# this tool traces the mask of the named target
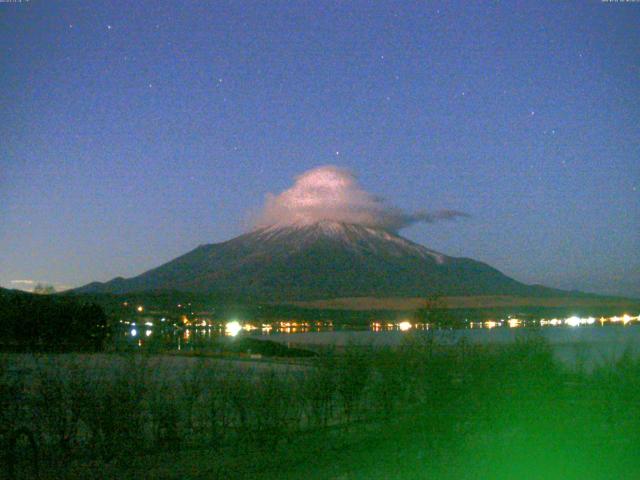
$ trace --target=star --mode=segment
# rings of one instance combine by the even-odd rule
[[[339,156],[340,154],[339,150],[338,152],[337,150],[335,153],[336,156]]]
[[[112,29],[112,25],[107,25],[107,29],[110,30]]]
[[[535,111],[531,110],[533,111],[530,111],[530,115],[533,116],[535,115]]]

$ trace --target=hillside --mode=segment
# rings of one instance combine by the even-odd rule
[[[451,257],[429,249],[388,231],[338,222],[320,222],[312,224],[273,226],[256,230],[223,243],[203,245],[165,264],[129,279],[117,278],[105,283],[91,283],[76,291],[90,293],[119,293],[161,291],[176,291],[225,294],[260,301],[314,300],[347,297],[419,297],[429,295],[464,296],[477,295],[559,296],[567,293],[537,285],[526,285],[507,276],[487,264],[467,258]]]

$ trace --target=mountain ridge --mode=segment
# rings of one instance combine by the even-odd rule
[[[168,262],[129,279],[118,277],[104,283],[94,282],[75,290],[80,293],[122,293],[170,290],[237,295],[257,300],[282,301],[361,296],[407,297],[429,295],[494,295],[498,294],[539,296],[565,294],[569,292],[518,282],[485,263],[463,257],[452,257],[433,250],[386,230],[340,222],[323,221],[307,224],[274,225],[257,229],[221,243],[202,245]]]

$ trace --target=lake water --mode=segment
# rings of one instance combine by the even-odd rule
[[[555,357],[564,364],[571,367],[581,366],[589,370],[599,365],[617,361],[626,353],[635,358],[640,358],[640,324],[628,325],[589,326],[571,327],[541,328],[533,330],[525,328],[504,328],[448,330],[416,331],[412,335],[428,335],[438,343],[454,345],[463,340],[471,344],[501,344],[513,342],[520,338],[536,336],[546,339],[552,347]],[[397,346],[406,341],[408,333],[399,331],[373,332],[353,331],[287,334],[278,334],[262,337],[274,341],[282,342],[292,347],[313,348],[332,345],[339,348],[351,345],[374,346]]]
[[[557,358],[567,365],[583,365],[588,369],[601,363],[616,361],[626,352],[636,356],[640,356],[640,318],[626,315],[599,319],[571,317],[564,319],[538,320],[531,325],[514,318],[498,321],[468,322],[465,328],[451,329],[436,329],[427,324],[403,322],[393,323],[372,322],[368,325],[351,326],[347,325],[334,326],[331,322],[273,322],[268,324],[231,322],[184,327],[166,324],[157,324],[149,321],[123,325],[119,340],[131,345],[142,347],[156,346],[165,349],[187,350],[212,346],[222,337],[249,337],[282,343],[292,347],[315,349],[328,346],[340,348],[350,345],[373,346],[399,346],[410,336],[428,336],[440,344],[454,344],[463,341],[473,344],[497,344],[510,342],[533,335],[544,337],[552,347]]]

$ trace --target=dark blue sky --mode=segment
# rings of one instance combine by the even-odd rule
[[[65,287],[140,273],[204,243],[220,242],[243,232],[269,192],[277,193],[293,184],[294,176],[319,165],[332,164],[355,171],[363,188],[406,210],[456,209],[473,215],[448,224],[416,225],[402,232],[406,237],[448,254],[479,259],[524,282],[640,297],[640,4],[589,2],[449,2],[424,4],[405,2],[55,2],[36,1],[0,4],[0,286],[29,287],[15,280],[42,281]]]

